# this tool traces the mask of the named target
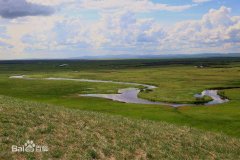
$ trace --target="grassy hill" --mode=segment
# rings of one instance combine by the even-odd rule
[[[70,60],[60,61],[0,61],[0,95],[12,97],[60,106],[78,110],[94,111],[132,118],[159,121],[164,121],[169,123],[197,128],[227,134],[235,137],[240,138],[240,114],[239,110],[240,102],[239,96],[240,92],[240,58],[211,58],[207,59],[188,59],[156,60],[125,60],[85,61],[68,61]],[[201,92],[206,89],[221,88],[221,94],[230,99],[229,103],[210,106],[187,107],[175,108],[159,105],[151,105],[127,104],[99,98],[79,97],[79,94],[110,93],[117,93],[117,89],[129,87],[128,86],[116,84],[93,83],[66,81],[51,81],[41,80],[42,77],[62,77],[67,78],[107,80],[126,82],[133,82],[154,85],[158,87],[152,91],[142,92],[138,96],[142,98],[162,102],[193,103],[197,102],[193,95]],[[24,75],[37,78],[37,80],[9,79],[12,75]],[[69,64],[65,67],[60,67],[61,64]],[[199,68],[195,66],[204,66],[204,68]]]
[[[240,159],[240,140],[235,138],[216,133],[206,132],[188,127],[181,127],[166,123],[130,119],[119,116],[112,116],[108,114],[97,113],[72,109],[68,109],[60,106],[55,106],[34,102],[30,102],[4,96],[0,96],[0,159],[93,159],[160,159]],[[22,145],[28,140],[32,140],[36,143],[42,145],[48,145],[50,152],[42,153],[23,153],[21,154],[11,153],[11,145]]]

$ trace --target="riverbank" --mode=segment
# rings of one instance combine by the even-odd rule
[[[146,100],[139,98],[138,99],[138,94],[142,91],[138,88],[128,88],[124,89],[120,89],[118,90],[118,94],[82,94],[78,96],[87,97],[92,97],[110,99],[114,101],[117,101],[127,103],[145,104],[160,105],[164,105],[174,107],[193,106],[196,104],[178,104],[174,103],[156,102]],[[40,80],[44,80],[65,81],[71,81],[82,82],[101,83],[120,84],[138,86],[146,87],[142,89],[143,91],[148,90],[156,89],[158,87],[151,85],[143,84],[128,82],[121,82],[102,80],[98,80],[82,79],[62,78],[55,78],[52,77],[48,78],[41,78]],[[218,96],[218,90],[205,90],[200,94],[196,94],[194,95],[195,97],[200,99],[205,97],[206,96],[210,97],[212,100],[206,103],[202,102],[202,105],[207,105],[205,106],[220,104],[229,102],[229,100],[225,98],[224,100],[219,94]],[[13,79],[17,79],[34,80],[38,80],[37,78],[30,78],[24,75],[19,75],[15,76],[11,76],[8,78]]]
[[[191,60],[191,64],[185,64],[186,60],[178,60],[176,66],[174,60],[171,62],[163,60],[144,60],[140,61],[136,60],[108,61],[39,61],[26,61],[2,62],[0,66],[0,94],[30,101],[45,103],[77,110],[92,111],[100,113],[106,113],[110,115],[119,115],[135,119],[140,119],[156,121],[162,121],[181,126],[184,125],[191,127],[225,134],[236,137],[240,136],[239,122],[240,120],[240,114],[239,110],[240,102],[239,93],[240,95],[239,83],[240,77],[239,73],[240,67],[240,63],[234,62],[238,60],[235,58],[233,63],[224,58],[223,61],[213,60],[215,61]],[[121,84],[99,83],[67,81],[8,79],[12,75],[31,75],[31,78],[36,78],[38,79],[52,77],[59,78],[64,77],[72,79],[98,79],[124,82],[125,81],[137,83],[145,83],[159,87],[151,91],[147,90],[138,94],[139,98],[145,99],[156,102],[170,102],[184,104],[195,103],[196,99],[193,95],[200,93],[205,89],[223,89],[221,95],[231,100],[227,103],[208,106],[198,105],[194,107],[183,107],[175,108],[162,105],[134,104],[119,102],[101,98],[84,97],[80,97],[79,94],[96,94],[100,93],[107,94],[114,94],[118,93],[118,89],[122,89],[137,86],[125,85]],[[200,63],[208,67],[200,69],[193,67]],[[60,64],[70,64],[66,67],[59,67]],[[141,90],[145,87],[140,87]],[[165,63],[165,65],[160,64]]]

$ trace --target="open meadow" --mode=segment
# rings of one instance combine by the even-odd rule
[[[198,58],[192,59],[119,60],[76,60],[0,61],[0,68],[0,119],[0,143],[4,145],[0,149],[5,151],[0,154],[0,159],[9,159],[17,156],[6,151],[12,143],[22,144],[28,139],[32,139],[37,142],[43,142],[48,144],[51,151],[45,155],[37,154],[18,155],[23,158],[50,158],[73,159],[79,158],[94,159],[210,159],[240,159],[240,153],[240,95],[240,58]],[[150,90],[143,90],[143,86],[138,86],[141,90],[138,97],[157,102],[188,104],[185,106],[176,108],[163,105],[137,104],[123,103],[107,99],[90,97],[81,97],[80,94],[113,94],[124,88],[137,87],[130,84],[119,84],[107,83],[48,80],[43,78],[60,78],[102,80],[124,82],[131,82],[156,86],[157,88]],[[206,106],[201,102],[211,101],[209,96],[200,102],[193,96],[207,89],[218,89],[221,96],[230,100],[228,103]],[[12,79],[8,77],[24,75],[30,79]],[[59,139],[64,139],[60,143]]]

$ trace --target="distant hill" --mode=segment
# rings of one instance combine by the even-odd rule
[[[132,55],[128,54],[112,55],[93,56],[86,56],[70,58],[71,59],[155,59],[160,58],[158,59],[164,58],[162,59],[167,58],[202,58],[219,57],[240,57],[240,53],[204,53],[200,54],[170,54],[152,55]]]

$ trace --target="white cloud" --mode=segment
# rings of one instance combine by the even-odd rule
[[[43,5],[53,6],[58,5],[64,3],[68,3],[66,2],[70,3],[76,1],[74,0],[26,0],[27,2]]]
[[[142,46],[144,44],[150,45],[151,44],[157,44],[159,40],[165,36],[161,26],[155,22],[151,19],[137,19],[133,12],[126,11],[123,11],[112,14],[106,13],[101,14],[101,19],[95,24],[82,25],[81,22],[74,19],[66,20],[60,25],[65,27],[61,31],[61,33],[67,33],[66,35],[61,34],[65,41],[61,40],[63,44],[84,44],[82,43],[88,44],[93,48],[107,48],[122,47],[123,49],[130,48],[138,46]]]
[[[194,5],[188,4],[190,5],[184,5],[174,6],[165,4],[157,3],[153,3],[152,1],[148,0],[129,0],[125,1],[113,0],[81,0],[80,4],[78,5],[82,8],[88,9],[105,10],[128,10],[134,12],[143,12],[155,10],[175,11],[182,11],[193,7]]]
[[[131,12],[126,10],[111,12],[104,12],[100,14],[100,19],[92,22],[86,21],[77,17],[69,18],[58,16],[40,17],[36,18],[32,17],[25,18],[18,20],[12,20],[6,27],[6,34],[11,38],[0,38],[1,43],[8,44],[15,48],[7,47],[15,53],[23,53],[27,50],[39,53],[56,53],[61,52],[85,54],[87,53],[102,54],[107,53],[111,54],[124,53],[138,54],[147,53],[185,53],[208,52],[223,52],[240,51],[240,16],[231,16],[231,9],[224,7],[217,9],[212,9],[198,20],[184,21],[168,27],[162,27],[155,19],[137,18],[135,11]]]
[[[194,3],[201,3],[213,1],[214,0],[193,0]]]
[[[173,6],[175,5],[171,5],[159,3],[154,3],[150,0],[129,0],[125,1],[113,0],[27,0],[27,2],[43,5],[53,6],[63,4],[67,4],[65,5],[71,6],[71,8],[79,9],[83,8],[86,9],[105,10],[103,11],[112,10],[128,10],[134,12],[144,12],[154,10],[176,11],[182,11],[191,8],[196,5],[195,4],[179,5]]]
[[[212,9],[199,20],[195,20],[178,23],[172,27],[164,28],[152,19],[137,19],[133,12],[126,11],[122,11],[109,14],[110,13],[103,13],[99,22],[92,25],[79,27],[76,32],[75,43],[81,42],[85,42],[89,44],[93,47],[113,49],[118,47],[124,49],[133,49],[143,51],[146,49],[153,50],[160,52],[168,51],[177,52],[206,52],[214,50],[217,52],[226,52],[239,45],[240,41],[240,16],[230,16],[231,9],[224,7],[217,9]]]
[[[231,10],[225,7],[221,7],[219,10],[211,9],[208,13],[203,16],[201,20],[195,21],[188,21],[177,24],[173,29],[169,31],[171,33],[169,39],[177,44],[175,45],[180,47],[178,48],[188,48],[190,45],[194,48],[203,48],[207,49],[214,48],[218,48],[219,52],[223,51],[225,46],[229,47],[233,47],[239,45],[240,41],[237,37],[240,33],[240,27],[239,23],[240,23],[239,17],[231,17],[230,14]]]
[[[30,45],[22,42],[22,38],[24,35],[31,34],[35,34],[44,35],[48,36],[49,39],[51,37],[44,32],[46,32],[51,30],[54,26],[56,22],[61,20],[62,17],[56,16],[50,16],[48,17],[37,17],[39,18],[32,17],[28,17],[9,21],[9,23],[6,27],[6,31],[5,31],[8,36],[8,38],[3,40],[5,41],[4,42],[12,46],[12,51],[10,51],[14,54],[20,55],[25,52],[23,51]]]

